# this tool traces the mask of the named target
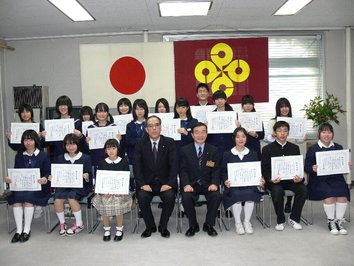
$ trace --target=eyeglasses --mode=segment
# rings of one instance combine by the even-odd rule
[[[160,123],[157,123],[153,124],[147,124],[147,127],[151,128],[155,127],[159,127],[160,125]]]

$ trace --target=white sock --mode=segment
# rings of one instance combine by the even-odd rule
[[[329,220],[333,220],[335,215],[335,206],[334,202],[333,204],[325,204],[324,202],[323,207],[324,205],[324,210],[327,216],[328,221]]]
[[[241,218],[242,206],[241,202],[237,202],[239,203],[236,203],[232,205],[232,209],[236,224],[237,223],[241,223]]]
[[[246,222],[250,222],[251,217],[253,212],[254,206],[254,202],[245,202],[244,209],[245,218],[244,221]]]
[[[65,217],[64,212],[60,212],[55,214],[57,215],[57,216],[59,220],[60,225],[61,224],[65,223]]]
[[[347,206],[347,201],[346,203],[342,203],[336,202],[336,207],[335,205],[336,213],[336,219],[342,219],[344,216]]]
[[[76,224],[77,226],[81,226],[83,225],[82,218],[82,214],[80,209],[78,212],[73,212],[74,215],[76,220]]]
[[[110,235],[110,231],[111,227],[110,226],[106,227],[105,226],[103,227],[104,231],[104,236],[109,236]]]
[[[30,206],[32,207],[24,207],[24,233],[29,233],[31,229],[31,225],[33,217],[34,211],[34,206]]]
[[[17,206],[19,207],[13,207],[13,211],[16,225],[17,230],[16,232],[20,234],[22,233],[23,227],[23,207],[21,206]]]
[[[123,226],[121,227],[116,226],[116,228],[117,232],[116,230],[116,236],[121,236],[123,231]]]

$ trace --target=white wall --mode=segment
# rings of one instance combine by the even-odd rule
[[[80,105],[82,99],[81,92],[80,69],[79,45],[83,43],[114,43],[143,42],[143,35],[122,36],[95,38],[61,39],[47,40],[16,41],[7,43],[16,49],[15,52],[5,51],[4,56],[4,96],[5,120],[4,122],[5,128],[9,128],[10,124],[13,120],[13,102],[12,87],[26,85],[44,85],[49,86],[49,105],[54,106],[57,98],[61,95],[68,95],[72,100],[74,105]],[[345,106],[346,93],[345,95],[345,31],[343,30],[325,32],[324,36],[325,54],[325,89],[334,93]],[[336,141],[346,146],[346,124],[345,117],[342,117],[340,126],[335,128],[335,137]],[[149,36],[149,41],[162,41],[162,35]],[[352,41],[352,57],[354,53],[354,41]],[[352,29],[352,37],[354,33]]]

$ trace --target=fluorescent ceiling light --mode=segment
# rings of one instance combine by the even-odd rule
[[[205,16],[207,15],[212,3],[211,1],[205,1],[203,2],[166,2],[158,3],[160,12],[161,17],[170,16]]]
[[[86,10],[82,5],[75,0],[47,0],[55,6],[73,21],[90,21],[95,20]]]
[[[274,13],[274,15],[294,15],[304,7],[309,4],[312,0],[288,0],[287,2]]]

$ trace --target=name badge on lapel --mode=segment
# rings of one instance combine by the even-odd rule
[[[206,162],[206,166],[210,167],[214,167],[215,166],[215,162],[214,162],[210,160]]]

